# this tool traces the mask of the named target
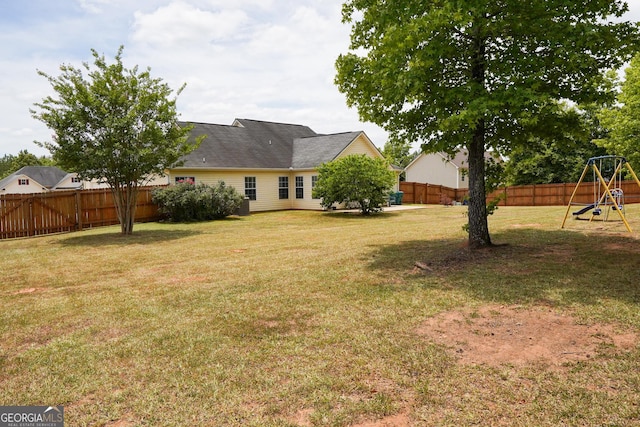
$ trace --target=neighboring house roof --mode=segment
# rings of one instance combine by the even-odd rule
[[[460,150],[452,157],[445,152],[429,153],[422,153],[415,158],[409,163],[405,169],[409,168],[412,164],[417,162],[421,157],[432,155],[441,157],[444,161],[450,163],[458,169],[463,168],[468,168],[468,152],[465,148],[464,150]],[[486,160],[498,158],[490,152],[485,152],[485,158]]]
[[[236,119],[232,125],[225,125],[185,122],[180,125],[193,125],[189,139],[193,141],[200,136],[206,136],[198,148],[183,158],[182,168],[259,169],[303,169],[314,168],[339,156],[362,132],[350,132],[327,135],[318,134],[307,126],[242,119]]]
[[[50,189],[54,187],[67,176],[68,173],[56,167],[50,166],[26,166],[6,177],[0,181],[0,188],[5,186],[19,176],[26,176],[39,184],[43,187]]]
[[[440,153],[445,159],[449,161],[455,166],[458,168],[467,167],[468,161],[468,151],[466,150],[461,150],[456,153],[451,159],[451,157],[444,153]]]

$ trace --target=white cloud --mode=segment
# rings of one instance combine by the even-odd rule
[[[105,9],[103,8],[113,2],[108,1],[110,0],[77,0],[79,5],[82,9],[87,11],[87,12],[95,14],[100,13]]]
[[[135,12],[135,21],[131,38],[132,42],[152,46],[156,48],[177,48],[181,47],[193,49],[197,47],[202,47],[208,44],[235,38],[241,26],[249,19],[243,11],[236,9],[213,11],[203,10],[183,2],[175,2],[158,9],[152,13]]]
[[[51,132],[30,116],[29,108],[52,92],[48,82],[36,73],[36,68],[57,76],[59,64],[65,63],[80,67],[83,61],[92,61],[90,49],[94,48],[109,58],[115,54],[121,44],[125,46],[124,61],[126,66],[151,67],[153,77],[161,78],[175,89],[187,82],[187,87],[177,100],[182,120],[230,124],[237,117],[305,124],[320,133],[364,130],[379,147],[385,143],[386,133],[375,125],[360,123],[355,110],[347,108],[344,97],[333,84],[336,57],[348,49],[350,28],[341,23],[341,0],[76,0],[51,3],[47,0],[29,0],[30,7],[13,8],[20,14],[19,23],[6,16],[2,18],[6,24],[0,32],[0,156],[26,149],[38,155],[45,154],[32,140],[49,140]],[[634,0],[626,19],[639,19],[640,2]]]

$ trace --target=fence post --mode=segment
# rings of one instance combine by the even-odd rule
[[[27,208],[28,206],[28,215],[27,232],[28,236],[34,236],[35,234],[35,230],[33,220],[34,222],[33,203],[33,196],[29,196],[28,199]]]
[[[537,206],[536,203],[536,184],[533,184],[532,193],[532,203],[534,207]]]
[[[81,199],[82,201],[80,190],[76,190],[75,193],[75,197],[76,219],[76,228],[79,232],[83,230],[83,215]]]

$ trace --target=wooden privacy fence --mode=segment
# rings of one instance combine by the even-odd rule
[[[542,184],[506,187],[495,192],[488,196],[487,200],[492,200],[501,193],[504,197],[499,206],[548,206],[567,205],[576,186],[576,183],[564,183],[562,184]],[[455,189],[439,185],[408,182],[400,182],[400,191],[404,191],[403,203],[434,204],[440,204],[448,200],[462,202],[468,193],[468,189]],[[577,190],[572,203],[577,204],[592,204],[599,194],[604,193],[604,187],[598,188],[598,184],[591,182],[582,182]],[[621,181],[619,187],[623,190],[625,203],[640,203],[640,188],[635,181]]]
[[[4,239],[35,236],[63,232],[77,231],[95,227],[119,224],[112,194],[110,189],[67,191],[31,194],[12,194],[0,196],[0,239]],[[151,192],[156,187],[144,187],[139,190],[136,212],[136,222],[154,221],[159,219],[158,208],[151,200]]]

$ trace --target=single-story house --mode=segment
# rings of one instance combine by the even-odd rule
[[[376,158],[384,157],[363,131],[329,134],[318,134],[306,126],[245,119],[237,119],[230,125],[199,123],[182,123],[193,126],[190,136],[191,140],[204,135],[205,139],[197,149],[183,158],[183,164],[167,171],[170,183],[187,182],[214,185],[221,181],[248,197],[251,212],[296,209],[321,209],[320,200],[312,198],[312,190],[318,178],[317,169],[321,164],[352,154],[364,154]],[[398,189],[398,181],[394,190]]]
[[[51,166],[25,166],[19,170],[0,180],[0,194],[25,194],[55,191],[91,189],[108,188],[107,184],[94,181],[85,181],[80,179],[76,173],[69,173],[64,171],[57,167]],[[167,177],[158,177],[153,179],[148,185],[167,185]]]
[[[417,157],[405,168],[406,180],[408,182],[426,183],[434,185],[442,185],[450,188],[459,189],[463,189],[468,188],[468,153],[464,150],[460,150],[452,157],[447,154],[442,152],[434,153],[422,153]]]
[[[0,181],[0,194],[24,194],[45,192],[59,190],[63,190],[78,189],[82,188],[82,183],[75,174],[68,173],[56,167],[50,166],[25,166],[1,180]]]

